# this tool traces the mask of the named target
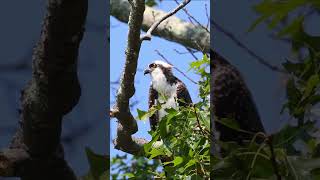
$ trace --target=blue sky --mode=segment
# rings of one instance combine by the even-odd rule
[[[161,53],[176,67],[185,73],[196,82],[200,77],[187,69],[189,69],[189,63],[195,59],[189,54],[185,54],[181,55],[174,51],[175,49],[181,52],[186,52],[185,48],[178,44],[153,36],[152,41],[143,41],[141,48],[138,63],[138,71],[135,78],[135,82],[136,92],[134,96],[131,100],[132,101],[138,100],[139,102],[132,111],[133,115],[137,117],[136,109],[147,110],[148,95],[148,91],[150,83],[150,76],[144,76],[142,71],[146,68],[148,64],[155,60],[159,60],[163,59],[154,51],[157,50]],[[118,21],[118,20],[111,16],[110,21],[111,26],[110,31],[110,82],[115,81],[119,78],[122,71],[125,60],[125,52],[128,28],[127,24]],[[205,8],[205,4],[210,8],[210,0],[205,0],[201,1],[192,1],[186,6],[189,12],[199,21],[206,26],[207,20]],[[185,83],[189,90],[193,101],[195,102],[199,100],[197,96],[198,92],[198,87],[185,77],[175,70],[174,69],[174,74]],[[110,123],[110,152],[111,158],[117,154],[123,154],[123,152],[114,149],[113,146],[112,141],[116,136],[116,128],[117,126],[116,119],[112,119]],[[146,132],[150,130],[149,122],[138,121],[139,131],[133,136],[142,137],[150,140],[151,136]],[[168,12],[177,6],[174,1],[163,1],[155,8],[163,10]],[[116,90],[110,88],[110,106],[112,106],[115,99]],[[187,17],[183,11],[179,11],[175,16],[188,21]],[[202,57],[202,53],[196,53],[198,58]],[[208,13],[210,13],[210,9],[208,9]]]

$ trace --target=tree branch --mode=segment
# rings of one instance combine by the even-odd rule
[[[281,180],[282,179],[279,171],[278,164],[277,165],[274,149],[273,144],[272,140],[273,142],[273,135],[269,135],[271,136],[268,136],[267,141],[266,141],[270,149],[271,154],[271,158],[270,158],[272,162],[272,164],[275,174],[277,178],[277,180]]]
[[[41,179],[77,179],[74,173],[65,160],[64,155],[63,148],[60,142],[62,119],[64,115],[71,111],[78,102],[80,95],[80,87],[77,75],[77,63],[79,46],[83,36],[85,20],[87,14],[88,0],[48,0],[47,11],[42,28],[41,37],[36,47],[33,52],[33,71],[31,80],[21,94],[21,118],[20,125],[10,145],[9,149],[0,152],[1,176],[19,176],[22,180]]]
[[[167,19],[171,16],[173,15],[188,4],[191,0],[185,0],[180,4],[178,4],[178,7],[177,7],[173,10],[170,12],[166,14],[161,18],[154,22],[145,35],[141,36],[140,40],[142,41],[145,40],[151,40],[151,33],[158,27],[160,23]]]
[[[149,142],[145,139],[132,137],[132,135],[138,131],[137,124],[133,116],[130,111],[129,100],[134,95],[135,91],[134,82],[135,76],[137,69],[137,65],[141,43],[148,38],[140,37],[140,31],[142,26],[144,12],[146,7],[144,0],[130,0],[131,10],[129,15],[128,24],[129,28],[127,49],[126,50],[126,59],[124,69],[120,81],[120,85],[117,93],[116,102],[113,108],[109,113],[110,117],[114,117],[118,119],[117,136],[115,140],[113,140],[116,149],[135,155],[144,155],[143,145]],[[184,2],[171,12],[163,16],[157,21],[151,27],[148,32],[151,36],[152,31],[156,31],[157,27],[160,27],[160,23],[171,16],[187,4],[191,0],[185,0]],[[113,3],[118,3],[114,1]]]
[[[271,70],[274,71],[284,73],[288,73],[283,69],[281,69],[281,68],[271,64],[266,60],[262,57],[257,54],[252,50],[249,48],[239,40],[230,32],[225,29],[220,25],[214,21],[212,19],[211,21],[212,25],[219,31],[226,35],[229,38],[238,46],[244,50],[251,56],[256,59],[259,63]]]
[[[131,10],[128,23],[129,27],[128,39],[128,43],[126,51],[126,57],[125,66],[120,81],[120,85],[118,90],[116,99],[116,103],[112,110],[111,109],[110,115],[114,116],[119,120],[117,130],[117,138],[113,141],[115,148],[128,153],[136,155],[141,155],[143,152],[143,145],[148,141],[141,139],[134,138],[130,136],[138,131],[137,124],[133,116],[130,111],[129,102],[130,98],[135,94],[134,80],[137,69],[137,63],[140,49],[141,45],[140,36],[140,31],[143,19],[143,15],[145,8],[144,0],[130,0]]]
[[[28,153],[24,150],[20,148],[15,148],[17,149],[10,149],[2,150],[0,153],[0,176],[7,177],[11,177],[16,175],[18,171],[18,169],[22,167],[22,163],[30,159],[30,157]]]
[[[170,41],[178,43],[186,47],[197,50],[202,51],[205,53],[209,53],[210,47],[210,34],[208,29],[204,26],[199,23],[196,19],[189,16],[191,14],[183,7],[184,12],[188,15],[190,20],[196,22],[196,24],[190,23],[182,20],[174,16],[168,18],[153,31],[153,35],[155,35]],[[214,21],[211,20],[211,24],[228,37],[234,42],[262,65],[273,71],[284,73],[286,72],[283,69],[271,64],[265,59],[254,52],[244,44],[237,39],[234,35],[227,31],[222,27]],[[128,22],[130,7],[129,3],[125,0],[110,0],[111,9],[110,14],[120,21],[126,23]],[[144,19],[142,25],[142,30],[147,32],[154,23],[160,19],[160,17],[164,17],[167,13],[163,11],[159,10],[146,6],[145,8]]]
[[[193,21],[197,23],[198,27],[199,26],[209,33],[210,33],[210,32],[207,27],[203,26],[199,21],[190,14],[186,8],[183,8],[183,10],[188,17]],[[177,3],[175,4],[178,4],[178,1],[177,0],[173,0]],[[207,17],[208,17],[207,11],[206,13]]]
[[[205,30],[200,26],[191,24],[178,18],[173,15],[165,20],[153,31],[153,35],[159,36],[169,41],[172,41],[183,45],[190,48],[195,49],[200,51],[209,52],[210,46],[210,33]],[[110,14],[116,18],[120,21],[126,23],[128,22],[130,9],[130,4],[125,0],[110,0]],[[168,13],[160,10],[145,6],[145,10],[144,17],[142,24],[142,30],[147,32],[154,23],[166,15]]]

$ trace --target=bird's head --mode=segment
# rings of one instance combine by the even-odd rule
[[[159,73],[165,74],[166,73],[172,73],[172,67],[173,67],[172,65],[162,61],[156,60],[158,61],[155,61],[148,65],[148,66],[144,71],[144,75],[149,74],[152,76]]]

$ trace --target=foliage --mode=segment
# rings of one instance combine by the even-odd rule
[[[104,155],[100,155],[95,153],[91,150],[88,148],[86,148],[86,152],[90,167],[90,171],[83,177],[81,178],[84,180],[100,180],[107,179],[109,176],[109,160],[110,160],[109,156]]]
[[[311,35],[306,32],[304,28],[305,20],[309,11],[319,11],[320,7],[320,1],[314,0],[265,0],[254,7],[255,11],[261,16],[253,24],[249,30],[253,30],[257,25],[263,22],[267,23],[268,27],[277,33],[277,37],[289,39],[292,47],[292,52],[295,56],[297,60],[288,60],[282,65],[288,74],[289,78],[287,85],[287,100],[283,107],[283,112],[287,111],[292,119],[296,120],[296,125],[287,125],[278,132],[272,135],[268,135],[257,134],[256,137],[262,136],[264,140],[262,143],[258,144],[253,141],[241,145],[231,142],[219,142],[220,146],[224,147],[226,156],[222,158],[216,155],[211,157],[212,170],[211,174],[214,179],[277,179],[281,178],[288,179],[320,179],[320,143],[319,138],[315,135],[320,132],[315,123],[319,116],[312,116],[312,111],[320,101],[320,96],[319,92],[320,84],[320,37]],[[305,13],[300,14],[296,17],[296,11],[302,8],[307,8]],[[300,52],[306,52],[300,60],[298,56]]]
[[[209,178],[210,174],[210,145],[209,141],[210,125],[209,95],[210,91],[210,85],[209,81],[210,77],[209,68],[210,60],[205,54],[201,60],[195,61],[190,64],[190,70],[192,70],[200,76],[199,84],[199,96],[201,101],[186,107],[179,107],[179,109],[168,108],[164,110],[168,113],[160,122],[156,131],[149,132],[153,139],[144,146],[145,154],[151,162],[141,157],[131,157],[135,168],[128,166],[126,162],[128,156],[117,156],[112,161],[112,170],[118,171],[111,175],[113,179],[128,177],[126,178],[141,179],[142,176],[145,179],[170,177],[172,179],[185,179],[189,178],[196,179]],[[137,119],[144,120],[151,116],[157,110],[161,109],[161,105],[156,105],[148,111],[137,110],[138,115]],[[164,171],[156,171],[161,169]],[[163,166],[160,169],[159,165]]]
[[[210,75],[207,71],[210,60],[204,55],[202,59],[191,63],[190,68],[200,75],[199,88],[199,96],[202,100],[199,102],[186,107],[181,107],[177,110],[172,108],[166,109],[167,115],[160,121],[158,129],[154,132],[151,132],[152,137],[152,141],[144,147],[146,154],[151,158],[159,157],[164,162],[162,162],[166,176],[175,179],[185,179],[189,177],[194,178],[209,178],[210,162],[210,145],[209,141],[210,127],[210,113],[208,96],[210,92],[210,82],[209,84]],[[164,173],[156,175],[162,178],[164,177]],[[154,145],[160,141],[160,146]]]
[[[129,178],[140,179],[151,179],[155,175],[153,174],[158,174],[160,164],[159,161],[155,160],[150,161],[147,159],[143,157],[133,156],[128,157],[128,155],[126,154],[122,156],[116,154],[116,157],[113,157],[111,161],[111,178],[114,179],[125,179]],[[127,163],[130,162],[130,164]]]

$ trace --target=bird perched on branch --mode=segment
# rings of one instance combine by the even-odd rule
[[[155,130],[158,124],[162,117],[166,116],[165,108],[175,108],[179,106],[185,106],[192,103],[192,101],[188,90],[183,82],[173,75],[172,68],[173,66],[165,62],[161,61],[154,61],[153,63],[149,64],[148,68],[144,70],[144,75],[150,74],[151,78],[151,84],[149,90],[149,108],[160,103],[162,106],[161,110],[155,113],[149,118],[151,129]]]
[[[213,111],[214,115],[215,120],[210,122],[215,124],[215,129],[219,132],[220,136],[219,139],[222,141],[235,141],[239,143],[243,142],[243,140],[251,140],[254,133],[261,132],[265,132],[264,128],[252,96],[241,75],[237,69],[229,63],[226,59],[219,55],[215,52],[211,50],[210,54],[212,58],[211,63],[211,77],[212,75],[211,84],[211,104]],[[223,119],[234,119],[241,129],[246,131],[251,132],[251,134],[238,131],[230,128],[222,124]]]

